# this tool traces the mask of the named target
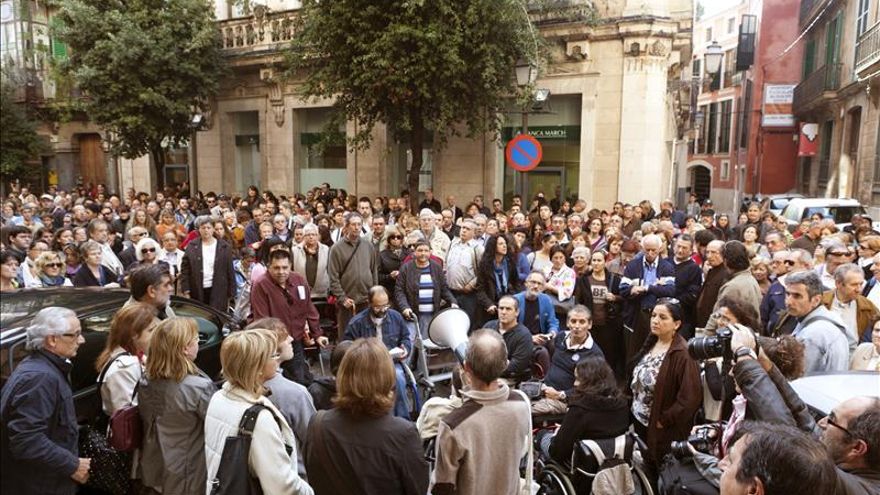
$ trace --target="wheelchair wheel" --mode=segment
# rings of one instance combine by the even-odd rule
[[[535,482],[539,485],[538,495],[577,495],[573,485],[564,469],[553,463],[545,465],[535,478]]]
[[[633,465],[631,469],[635,491],[635,495],[654,495],[654,492],[647,477],[639,467]]]

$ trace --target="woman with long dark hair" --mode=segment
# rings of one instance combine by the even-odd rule
[[[589,308],[592,313],[592,323],[591,334],[602,351],[609,365],[620,380],[623,376],[624,358],[623,325],[619,292],[620,276],[608,270],[605,261],[607,254],[603,251],[593,252],[590,261],[590,269],[578,277],[575,288],[574,297],[576,304],[581,304]]]
[[[630,424],[630,418],[628,412],[628,401],[618,387],[614,374],[604,359],[595,355],[589,355],[578,363],[575,369],[574,391],[569,400],[569,408],[556,434],[551,437],[542,439],[541,443],[542,451],[549,454],[552,459],[564,466],[570,463],[574,446],[579,440],[613,438],[626,432]]]
[[[650,321],[650,333],[641,349],[634,357],[630,365],[630,389],[632,396],[631,409],[635,431],[646,441],[648,448],[645,460],[651,478],[656,478],[656,471],[664,457],[669,452],[671,441],[686,440],[694,423],[694,416],[702,401],[702,387],[697,363],[688,355],[687,341],[677,332],[681,325],[681,305],[676,299],[664,298],[659,300],[653,309]]]
[[[497,302],[501,296],[516,293],[522,290],[522,285],[517,268],[517,262],[512,256],[512,246],[515,241],[506,236],[499,235],[490,237],[486,242],[484,251],[477,268],[477,275],[476,296],[480,308],[490,315],[495,315],[497,311]],[[487,320],[484,316],[481,322]]]

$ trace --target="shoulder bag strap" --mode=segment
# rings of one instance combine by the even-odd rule
[[[363,239],[359,239],[358,244],[357,244],[355,249],[352,253],[351,255],[346,262],[341,271],[339,276],[340,280],[346,272],[349,266],[359,249],[361,244],[363,241]]]
[[[604,453],[601,447],[592,439],[585,440],[586,445],[593,454],[597,462],[597,466],[601,467],[604,463],[606,458]],[[617,448],[617,441],[615,441],[615,455]]]
[[[108,371],[110,366],[119,358],[124,355],[131,355],[126,351],[121,352],[116,355],[111,357],[104,366],[98,378],[98,388],[100,389],[104,381],[105,376]]]
[[[239,426],[238,435],[250,437],[253,433],[259,413],[267,407],[259,403],[251,406],[245,411],[240,421]]]

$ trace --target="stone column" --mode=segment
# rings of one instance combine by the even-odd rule
[[[661,201],[669,183],[670,161],[666,140],[668,120],[666,99],[668,42],[658,39],[645,48],[645,40],[624,39],[625,54],[623,61],[622,90],[620,135],[618,199],[632,204],[646,198],[656,205]],[[641,48],[636,56],[636,42]]]

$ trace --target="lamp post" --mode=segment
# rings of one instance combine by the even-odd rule
[[[707,48],[704,56],[705,62],[706,73],[713,75],[718,73],[721,67],[721,64],[724,52],[722,47],[717,41],[713,41]]]

